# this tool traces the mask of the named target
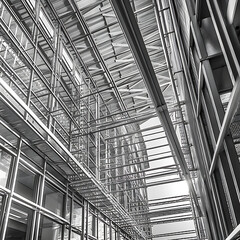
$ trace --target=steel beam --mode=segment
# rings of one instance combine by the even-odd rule
[[[240,229],[240,223],[231,233],[225,240],[235,240],[238,235],[239,237]]]
[[[209,173],[211,175],[213,174],[215,167],[219,158],[219,154],[223,146],[223,144],[227,131],[228,131],[233,118],[238,106],[239,102],[240,82],[240,77],[238,76],[232,92],[231,95],[226,112],[224,116],[224,117],[220,131],[217,141],[213,156]]]

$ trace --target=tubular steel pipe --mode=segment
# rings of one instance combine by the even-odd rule
[[[240,232],[240,223],[231,233],[225,240],[232,240],[236,239],[237,235],[238,236]]]

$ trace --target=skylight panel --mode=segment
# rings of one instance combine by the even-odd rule
[[[51,23],[48,19],[47,17],[42,10],[40,10],[39,19],[40,17],[40,22],[41,22],[44,29],[50,37],[53,37],[54,33],[54,31],[53,27]]]
[[[32,8],[30,9],[34,9],[35,7],[35,5],[36,1],[34,0],[27,0],[28,5]]]
[[[73,70],[73,60],[72,60],[70,55],[67,51],[65,47],[63,47],[62,53],[62,57],[63,61],[66,65],[70,71]]]

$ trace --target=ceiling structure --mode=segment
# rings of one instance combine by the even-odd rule
[[[66,200],[70,196],[72,203],[76,195],[84,210],[82,221],[86,226],[78,235],[94,238],[145,239],[171,240],[178,239],[226,239],[237,237],[239,230],[240,189],[239,166],[239,68],[239,1],[136,0],[0,0],[0,116],[1,147],[17,158],[12,174],[5,174],[9,182],[15,182],[18,169],[18,161],[41,176],[41,189],[50,178],[57,184],[63,183]],[[1,199],[9,198],[3,206],[7,214],[1,218],[3,229],[1,236],[5,236],[12,198],[19,201],[14,184],[8,189],[1,189]],[[43,190],[38,192],[39,203],[37,211],[41,215]],[[103,219],[107,219],[106,229],[113,229],[115,237],[103,230]],[[58,221],[71,228],[72,222],[58,216]],[[34,203],[23,200],[35,208]]]
[[[184,101],[180,100],[169,57],[171,53],[167,37],[171,34],[171,29],[164,31],[160,21],[161,17],[158,10],[157,1],[148,1],[144,0],[130,1],[57,1],[46,2],[46,6],[54,10],[59,21],[69,36],[65,44],[76,50],[83,64],[84,77],[91,80],[94,84],[94,88],[90,95],[100,95],[109,112],[103,118],[91,125],[91,132],[95,133],[123,126],[127,129],[126,136],[130,139],[135,138],[135,145],[139,144],[141,137],[138,133],[141,124],[155,117],[160,117],[161,125],[154,125],[142,132],[152,130],[149,134],[159,142],[154,148],[162,153],[162,148],[168,146],[168,152],[160,154],[153,158],[148,157],[146,162],[168,160],[169,164],[163,164],[159,163],[158,168],[148,168],[143,171],[146,179],[154,179],[154,181],[145,183],[145,187],[149,189],[154,186],[180,181],[184,178],[188,181],[191,193],[197,206],[196,194],[190,178],[187,162],[191,169],[190,153],[186,153],[188,148],[187,135],[184,124],[183,112]],[[157,225],[168,222],[170,223],[193,219],[191,206],[192,202],[187,196],[172,196],[163,200],[159,192],[159,199],[149,199],[150,203],[148,207],[161,205],[157,212],[154,208],[145,212],[151,226],[151,216],[154,217],[152,225]],[[93,195],[86,191],[85,197],[96,203],[103,200]],[[145,155],[151,147],[143,143],[141,147]],[[179,140],[175,131],[180,127],[181,135]],[[82,187],[78,184],[72,184],[82,192]],[[193,230],[184,232],[192,237]],[[163,135],[155,135],[159,131],[166,131]],[[173,206],[176,201],[180,201],[179,206]],[[86,93],[82,98],[88,97],[90,93]],[[137,228],[142,225],[137,221]],[[155,237],[162,237],[159,232]],[[172,156],[171,151],[176,152]],[[70,54],[76,55],[75,51]],[[185,148],[183,151],[181,145]]]

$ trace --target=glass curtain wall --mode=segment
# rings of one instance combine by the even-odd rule
[[[70,187],[67,179],[59,176],[59,172],[55,170],[50,160],[43,159],[27,141],[22,138],[1,120],[0,125],[1,132],[0,151],[0,164],[1,168],[0,189],[0,203],[1,239],[10,240],[24,240],[28,239],[49,240],[72,240],[83,239],[87,237],[93,239],[99,239],[103,240],[116,239],[116,236],[124,236],[125,240],[130,238],[115,224],[91,205]]]

